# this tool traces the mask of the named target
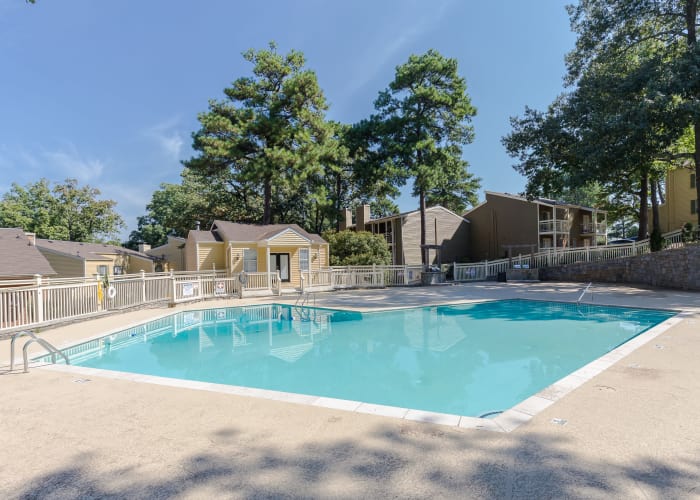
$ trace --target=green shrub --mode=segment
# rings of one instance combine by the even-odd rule
[[[385,239],[382,235],[365,232],[357,232],[348,230],[335,233],[324,233],[324,239],[329,243],[330,259],[331,266],[363,265],[387,265],[391,264],[391,253],[388,245]]]
[[[652,232],[650,236],[650,248],[652,252],[655,252],[663,249],[665,241],[660,231],[655,229]]]

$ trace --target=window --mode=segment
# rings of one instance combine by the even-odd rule
[[[121,266],[114,266],[113,269],[113,274],[115,275],[119,275],[123,274],[123,267]]]
[[[690,206],[691,214],[696,214],[697,212],[697,200],[691,200]]]
[[[696,175],[695,173],[691,173],[690,176],[690,187],[691,189],[695,189],[696,187]]]
[[[243,254],[243,268],[244,272],[257,272],[257,249],[244,249]]]
[[[108,274],[108,266],[106,265],[98,265],[97,268],[97,274],[104,277],[105,276]]]
[[[307,248],[301,248],[303,249],[299,249],[299,263],[300,271],[308,271],[310,270],[309,263],[309,249]]]

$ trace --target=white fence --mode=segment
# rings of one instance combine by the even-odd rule
[[[281,281],[278,273],[245,273],[229,275],[224,271],[205,272],[145,273],[112,277],[106,288],[101,280],[93,278],[43,279],[0,282],[0,332],[96,315],[111,311],[161,302],[179,303],[207,298],[281,294]],[[599,261],[644,254],[650,251],[649,240],[629,244],[567,249],[551,249],[541,252],[504,259],[465,264],[454,264],[454,281],[471,281],[491,279],[511,268],[536,268],[581,262]],[[358,266],[336,267],[302,273],[302,289],[330,289],[389,287],[421,284],[422,266]],[[676,247],[684,245],[682,232],[678,231],[664,235],[666,247]]]
[[[584,262],[591,262],[608,260],[639,255],[651,252],[649,239],[639,241],[627,244],[569,248],[551,248],[540,252],[491,261],[484,261],[479,263],[455,264],[454,269],[454,281],[472,281],[492,278],[509,269],[539,268]],[[681,231],[674,231],[663,235],[665,248],[676,248],[684,244]]]
[[[108,284],[96,278],[85,278],[65,280],[44,280],[40,278],[30,282],[3,282],[0,291],[0,332],[7,330],[80,318],[107,312],[159,302],[176,303],[212,297],[226,297],[240,294],[240,279],[226,276],[226,273],[209,272],[205,273],[162,273],[114,276]]]

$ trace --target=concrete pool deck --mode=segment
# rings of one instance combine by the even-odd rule
[[[700,297],[698,293],[617,286],[595,286],[592,303],[684,310],[679,321],[652,341],[641,346],[508,434],[429,424],[269,400],[100,377],[80,377],[73,373],[38,368],[25,375],[17,371],[0,376],[4,404],[0,409],[0,497],[5,498],[273,498],[444,497],[477,498],[700,498]],[[316,305],[364,310],[504,298],[575,301],[583,287],[576,283],[477,283],[466,285],[325,293],[316,295]],[[177,310],[289,301],[268,298],[197,303],[176,309],[148,309],[87,321],[45,331],[41,334],[58,347]],[[0,341],[0,363],[8,363],[9,341]]]

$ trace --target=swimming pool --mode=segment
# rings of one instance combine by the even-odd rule
[[[670,311],[638,309],[519,300],[508,300],[468,304],[435,306],[364,313],[273,304],[181,312],[67,349],[73,365],[118,371],[319,396],[456,415],[477,416],[509,408],[675,314]]]

